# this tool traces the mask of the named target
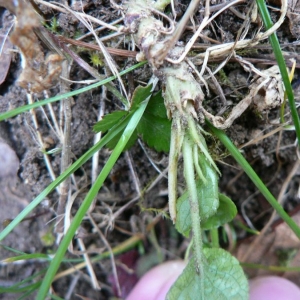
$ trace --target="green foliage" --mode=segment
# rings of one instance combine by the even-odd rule
[[[93,128],[95,132],[100,132],[104,133],[111,129],[112,127],[121,121],[124,117],[128,115],[128,112],[126,111],[116,111],[112,113],[105,115],[102,119],[102,120],[96,123]]]
[[[138,136],[140,136],[148,146],[153,148],[157,151],[169,152],[170,142],[171,122],[167,117],[166,109],[163,103],[163,98],[161,92],[160,92],[150,98],[147,108],[139,123],[135,132],[134,132],[124,150],[126,150],[134,144]],[[124,121],[128,123],[132,114],[138,109],[142,101],[150,96],[151,86],[144,88],[139,86],[135,91],[132,100],[132,104],[129,111],[115,111],[107,115],[100,121],[94,125],[94,131],[98,132],[102,131],[104,133],[110,130],[112,126]],[[113,149],[120,138],[121,138],[122,132],[121,132],[106,145],[111,149]]]
[[[197,191],[200,196],[199,197],[200,212],[201,226],[203,230],[208,230],[219,227],[233,220],[237,213],[237,210],[235,205],[230,198],[220,193],[218,195],[215,199],[211,197],[213,188],[211,189],[207,187],[203,189],[203,185],[199,180],[197,183]],[[188,195],[187,191],[178,199],[177,206],[177,212],[176,229],[185,236],[188,237],[192,228],[190,212],[190,208],[188,200]],[[203,204],[201,200],[207,193],[207,198],[204,198],[205,200]],[[219,205],[215,211],[215,205],[217,202]]]
[[[93,66],[96,67],[100,67],[104,65],[104,61],[103,60],[99,54],[98,52],[93,52],[91,53],[90,54],[90,60]]]
[[[131,148],[135,143],[137,139],[137,134],[136,130],[135,130],[125,146],[123,150],[124,151],[125,151]],[[113,150],[116,146],[118,142],[121,138],[122,136],[122,132],[121,132],[113,138],[110,142],[108,142],[106,146],[110,149]],[[128,121],[130,120],[128,117]]]
[[[56,17],[53,17],[50,24],[51,24],[51,27],[50,28],[53,33],[57,33],[58,31],[59,25],[58,21]]]
[[[171,288],[166,297],[167,300],[207,300],[237,300],[248,299],[248,282],[239,264],[238,260],[222,249],[216,248],[207,248],[202,250],[205,258],[203,265],[203,273],[198,273],[195,267],[195,262],[194,258],[191,258],[187,266],[176,282]],[[201,291],[199,283],[202,279],[204,282],[204,291]]]
[[[148,85],[150,86],[144,87],[138,86],[135,90],[132,96],[131,106],[130,110],[131,112],[135,112],[140,106],[142,102],[146,100],[151,94],[152,85]]]
[[[205,177],[207,182],[205,183],[200,179],[196,181],[196,186],[198,199],[200,218],[201,222],[205,221],[210,217],[215,214],[219,206],[218,185],[218,178],[215,170],[201,154],[201,163],[203,176]],[[176,225],[176,229],[185,236],[189,236],[189,234],[192,228],[190,205],[189,200],[188,202],[189,194],[187,190],[177,201],[176,206],[177,214]]]
[[[50,24],[49,26],[45,20],[43,23],[43,25],[53,33],[58,33],[59,25],[57,18],[55,16],[51,19]]]
[[[153,148],[157,151],[161,151],[168,152],[170,147],[170,143],[171,121],[167,117],[166,109],[163,102],[163,98],[161,92],[159,92],[151,98],[144,114],[137,128],[137,132],[148,146]]]
[[[55,242],[55,237],[51,231],[46,232],[44,235],[43,234],[40,238],[41,242],[44,246],[48,247],[52,246]]]
[[[210,217],[205,221],[204,221],[202,225],[202,229],[207,230],[214,229],[212,228],[217,228],[233,220],[237,213],[237,209],[235,205],[230,198],[229,198],[223,194],[220,193],[218,194],[219,198],[219,206],[215,214]]]

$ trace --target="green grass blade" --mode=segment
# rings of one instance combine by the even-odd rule
[[[121,154],[132,134],[136,128],[144,112],[148,103],[149,98],[143,102],[133,115],[123,133],[118,143],[112,153],[107,162],[103,168],[94,184],[89,191],[82,204],[76,214],[70,226],[59,247],[55,256],[50,265],[40,288],[36,299],[45,299],[49,290],[50,286],[57,271],[68,247],[71,242],[87,211],[109,173],[114,165]]]
[[[9,287],[8,288],[4,287],[0,287],[0,294],[5,293],[21,293],[25,292],[30,291],[31,294],[33,290],[35,290],[40,286],[41,282],[39,281],[35,283],[34,283],[24,286],[23,286],[19,288],[15,286]]]
[[[272,207],[276,210],[280,217],[284,220],[297,236],[300,239],[300,229],[293,219],[288,215],[267,188],[246,160],[239,151],[234,145],[224,132],[216,128],[210,123],[206,119],[206,123],[211,130],[224,145],[249,177],[259,190],[265,197]]]
[[[23,106],[9,111],[2,114],[0,114],[0,121],[2,121],[15,116],[26,111],[54,102],[73,96],[77,95],[103,85],[110,82],[115,79],[116,79],[116,76],[111,76],[102,81],[98,82],[77,90],[67,93],[36,102],[32,104],[26,105]],[[120,77],[121,76],[130,72],[146,64],[146,62],[145,61],[137,64],[121,72],[120,73]]]
[[[16,249],[10,247],[3,244],[0,244],[0,247],[2,247],[8,251],[15,253],[19,255],[23,255],[27,254],[27,253],[20,251]]]
[[[43,259],[48,260],[50,259],[48,255],[40,253],[30,253],[32,254],[27,254],[11,257],[7,258],[3,260],[2,261],[2,262],[9,263],[21,260],[39,259]]]
[[[50,299],[59,300],[64,300],[64,299],[53,294],[52,294],[48,296],[52,298]]]
[[[51,192],[62,182],[72,174],[98,151],[105,145],[114,137],[125,127],[127,120],[125,119],[121,124],[117,124],[114,129],[109,132],[96,144],[92,147],[65,171],[54,181],[33,200],[29,205],[25,207],[23,211],[6,227],[3,230],[0,234],[0,241],[4,239],[28,214]]]
[[[292,117],[298,141],[298,145],[300,146],[300,125],[299,116],[296,108],[293,90],[291,84],[287,70],[285,62],[280,46],[277,36],[274,32],[269,38],[271,44],[274,52],[275,57],[277,61],[281,74],[290,106],[291,112]],[[267,29],[271,28],[273,24],[265,2],[264,0],[256,0],[257,4],[259,8],[262,19],[266,28]]]

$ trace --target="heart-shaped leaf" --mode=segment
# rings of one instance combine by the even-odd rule
[[[198,274],[196,271],[194,258],[191,258],[187,266],[177,280],[173,285],[166,296],[166,300],[248,300],[248,281],[244,274],[242,269],[237,259],[224,250],[219,248],[208,248],[203,250],[204,258],[203,274]],[[203,291],[201,290],[201,286],[203,286]]]
[[[219,206],[215,214],[210,217],[205,221],[201,224],[201,228],[207,230],[215,228],[217,228],[220,226],[229,222],[235,217],[237,213],[237,209],[235,205],[230,198],[229,198],[223,194],[219,193]]]

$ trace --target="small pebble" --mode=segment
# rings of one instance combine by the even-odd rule
[[[19,167],[19,160],[14,150],[7,144],[3,141],[0,140],[0,180],[9,177],[15,177],[17,174]]]

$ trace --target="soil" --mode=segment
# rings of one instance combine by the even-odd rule
[[[168,218],[163,218],[159,212],[167,210],[167,178],[159,174],[153,166],[154,162],[161,172],[168,167],[168,156],[164,153],[158,153],[147,147],[141,140],[120,157],[96,198],[95,205],[91,215],[102,235],[97,232],[89,217],[85,219],[73,243],[73,250],[67,254],[67,258],[82,258],[79,238],[91,256],[108,251],[137,234],[143,234],[136,250],[129,250],[124,254],[114,257],[121,287],[121,295],[118,295],[111,260],[106,258],[94,263],[93,267],[100,289],[94,288],[88,271],[84,268],[54,282],[52,292],[65,299],[107,299],[118,296],[125,298],[139,276],[152,266],[166,260],[183,257],[189,241],[178,235]],[[33,122],[33,112],[26,112],[0,123],[0,218],[3,228],[6,222],[16,216],[43,190],[52,182],[38,140],[37,132],[42,136],[48,150],[61,147],[61,141],[49,123],[53,124],[48,109],[45,105],[44,110],[36,108],[37,131]],[[255,250],[256,257],[248,256],[246,260],[242,260],[244,252],[250,248],[256,237],[242,229],[240,223],[256,230],[262,230],[268,221],[272,212],[269,204],[218,141],[208,137],[208,143],[222,173],[218,188],[234,201],[238,209],[238,215],[231,226],[236,234],[237,244],[232,252],[243,261],[268,265],[288,264],[293,267],[300,266],[299,243],[277,217],[260,247]],[[277,198],[285,181],[289,180],[282,203],[287,212],[297,219],[300,206],[299,191],[300,174],[298,169],[291,178],[287,179],[298,158],[295,146],[296,136],[294,130],[271,132],[279,127],[275,123],[279,115],[279,108],[260,113],[250,108],[225,132],[238,147],[252,141],[252,143],[241,150],[244,156],[273,194]],[[57,248],[55,227],[59,195],[54,190],[3,242],[0,252],[1,259],[18,255],[11,250],[27,253],[54,254]],[[111,92],[104,88],[98,88],[71,98],[71,141],[72,163],[94,144],[93,126],[96,122],[100,107],[105,103],[105,114],[118,109],[123,105]],[[27,104],[26,90],[17,84],[21,71],[21,62],[19,53],[12,52],[8,73],[0,88],[0,113]],[[217,77],[227,98],[227,105],[233,106],[249,92],[247,86],[254,75],[247,73],[237,62],[229,62]],[[47,268],[47,261],[35,258],[12,263],[0,262],[0,287],[9,287]],[[225,11],[216,20],[216,24],[206,29],[205,34],[222,42],[233,41],[243,21],[230,11]],[[73,38],[87,32],[84,26],[75,18],[38,4],[50,26],[56,16],[59,25],[55,34]],[[71,181],[70,190],[75,199],[71,212],[74,216],[91,184],[92,161],[89,161],[75,173]],[[281,43],[292,43],[285,48],[287,58],[300,51],[298,44],[292,44],[299,36],[300,21],[291,12],[278,33]],[[109,1],[83,0],[86,13],[109,23],[119,18],[118,10],[111,6]],[[133,72],[123,78],[127,91],[131,94],[138,85],[148,81],[152,73],[148,65]],[[254,65],[260,69],[267,68],[263,60],[276,64],[267,40],[263,47],[245,56],[258,60]],[[211,92],[203,106],[215,115],[222,108],[221,101],[214,88],[213,82],[208,82]],[[13,15],[7,10],[0,8],[0,37],[7,33],[13,21]],[[76,81],[91,79],[90,75],[77,64],[72,63],[69,79]],[[61,173],[61,155],[59,151],[49,157],[55,177]],[[134,64],[136,59],[114,56],[117,65],[122,69]],[[114,39],[105,46],[128,49],[129,38],[124,42],[123,37]],[[101,170],[111,152],[106,149],[100,151],[97,172]],[[49,97],[59,94],[62,85],[56,84],[46,91]],[[90,51],[72,48],[88,63],[90,63]],[[282,272],[281,275],[291,279],[300,286],[298,273]],[[61,116],[61,103],[53,103],[52,109],[58,120]],[[18,299],[22,294],[0,293],[0,299]],[[299,98],[298,70],[296,70],[294,84],[296,102]],[[247,274],[251,277],[272,271],[246,269]],[[186,12],[186,0],[177,7],[180,20],[180,11]],[[33,94],[36,100],[46,98],[45,91]],[[280,258],[279,251],[292,254],[289,260]],[[99,67],[99,73],[110,75],[109,67]],[[157,183],[141,197],[137,193],[146,190],[157,178]],[[86,85],[74,82],[70,89],[75,90]],[[249,38],[257,28],[257,24],[252,24],[248,33]],[[191,31],[187,31],[182,37],[185,43],[191,35]],[[270,132],[269,136],[257,142],[252,140]],[[248,10],[246,4],[236,8],[242,13]],[[71,267],[72,263],[63,263],[61,271]],[[224,240],[223,247],[229,249],[233,244]],[[108,30],[100,31],[100,37],[108,35]],[[279,14],[274,10],[271,15],[276,20]],[[34,293],[22,299],[34,299]],[[43,47],[45,58],[50,51]],[[274,1],[273,5],[279,7],[281,1]],[[194,21],[200,22],[199,11]],[[286,235],[291,238],[280,243]],[[80,1],[73,1],[73,9]],[[209,62],[210,68],[214,67],[215,62]],[[179,182],[181,188],[184,182],[180,177]],[[115,220],[112,215],[120,212]],[[290,120],[288,108],[286,119]],[[216,4],[223,1],[210,1]],[[119,89],[117,81],[114,86]],[[146,227],[153,226],[151,231]]]

